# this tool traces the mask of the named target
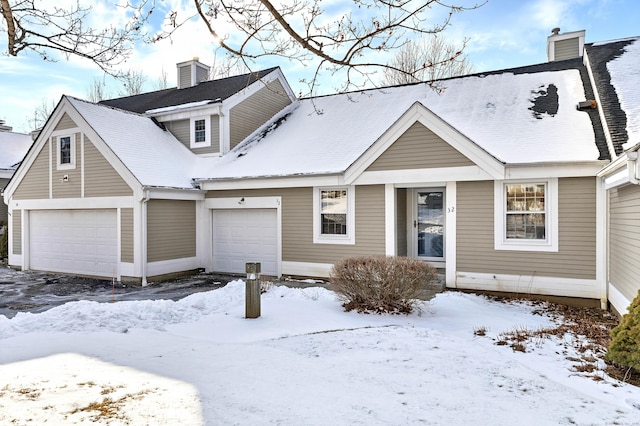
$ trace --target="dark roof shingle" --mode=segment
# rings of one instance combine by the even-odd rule
[[[174,88],[167,89],[114,99],[104,100],[99,103],[101,104],[133,112],[140,113],[159,108],[175,106],[195,102],[210,100],[224,100],[237,93],[248,86],[274,71],[278,67],[274,67],[256,72],[214,80],[204,81],[194,86],[180,89]]]

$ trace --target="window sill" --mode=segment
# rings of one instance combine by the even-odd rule
[[[321,236],[315,235],[313,242],[315,244],[327,244],[350,245],[355,245],[355,238],[348,236],[332,237],[334,236],[319,235]]]

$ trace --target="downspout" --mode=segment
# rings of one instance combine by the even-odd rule
[[[145,187],[143,187],[143,197],[141,201],[141,212],[142,216],[141,225],[141,253],[142,268],[141,275],[141,284],[143,287],[148,285],[147,278],[147,211],[147,204],[149,200],[149,190]]]

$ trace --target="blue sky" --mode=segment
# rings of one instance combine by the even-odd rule
[[[478,72],[546,62],[546,40],[552,28],[560,27],[562,32],[586,29],[586,42],[604,41],[640,35],[640,2],[633,0],[489,0],[481,8],[455,15],[450,26],[443,35],[455,44],[466,37],[470,40],[465,52]],[[33,129],[31,123],[37,106],[56,104],[63,94],[86,98],[92,82],[104,75],[95,65],[77,58],[61,58],[57,63],[45,62],[36,55],[28,53],[17,58],[0,55],[0,118],[20,132],[28,132]],[[155,90],[163,72],[167,75],[169,87],[175,86],[175,64],[197,56],[208,65],[215,64],[214,43],[201,22],[195,22],[181,29],[172,40],[150,45],[140,45],[123,68],[144,72],[147,77],[145,91]],[[305,89],[298,81],[302,78],[310,78],[313,69],[283,60],[271,60],[255,66],[259,69],[279,64],[296,94]],[[109,0],[94,0],[93,20],[100,22],[111,22],[120,18]],[[107,93],[116,98],[122,89],[118,83],[107,79]],[[345,4],[352,4],[351,0],[329,0],[333,8],[338,9]],[[335,90],[328,78],[321,88],[321,93],[329,93]],[[474,0],[458,0],[458,4],[474,4]],[[175,0],[161,4],[181,2]],[[5,43],[4,32],[0,40]],[[1,44],[2,51],[7,45]]]

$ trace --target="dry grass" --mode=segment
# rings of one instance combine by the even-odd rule
[[[498,335],[497,345],[508,345],[515,351],[527,352],[531,346],[540,346],[544,340],[553,336],[562,339],[566,347],[570,347],[580,355],[576,357],[567,356],[567,360],[573,363],[572,371],[589,376],[596,380],[602,380],[605,373],[617,380],[640,387],[640,372],[634,371],[605,362],[604,357],[611,341],[610,332],[619,323],[619,319],[609,312],[596,308],[574,307],[539,301],[527,301],[536,305],[535,313],[550,315],[558,325],[534,330],[519,328]]]

